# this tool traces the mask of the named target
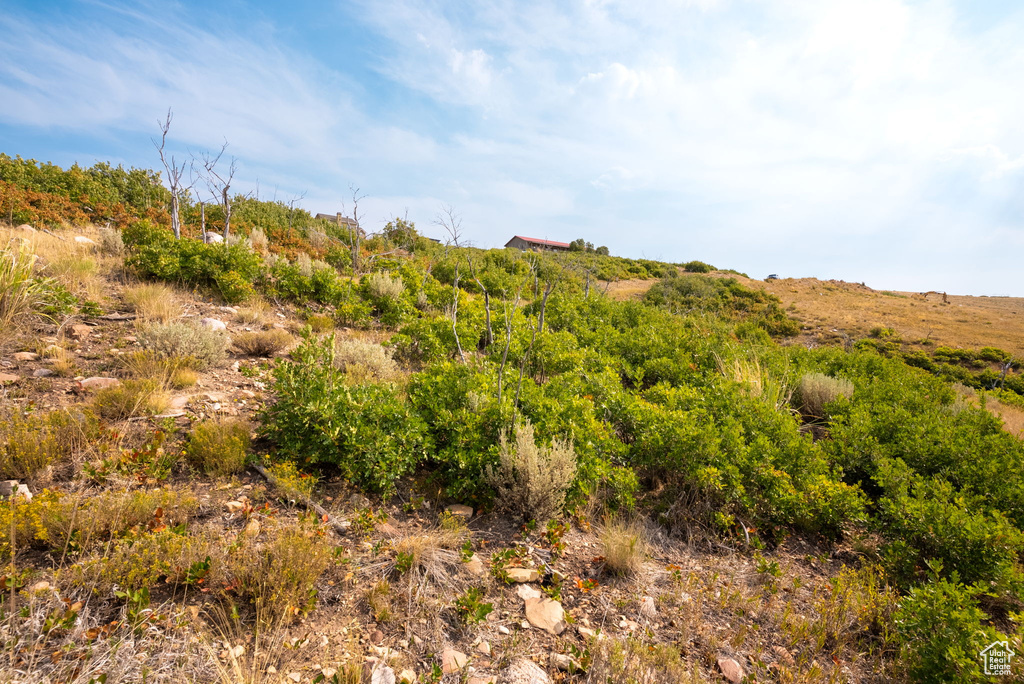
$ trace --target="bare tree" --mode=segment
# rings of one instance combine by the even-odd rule
[[[305,197],[306,193],[304,190],[300,195],[294,196],[288,202],[289,211],[288,216],[288,225],[289,237],[292,233],[292,226],[295,209],[295,205]]]
[[[167,181],[171,195],[171,219],[172,229],[176,239],[180,239],[181,233],[180,210],[180,195],[188,190],[189,186],[183,186],[182,181],[187,168],[185,163],[178,165],[173,155],[168,159],[166,147],[166,140],[173,117],[171,108],[169,107],[165,120],[157,122],[161,132],[159,144],[153,139],[153,143],[159,153],[160,159],[167,175]]]
[[[237,167],[236,159],[232,156],[227,172],[217,170],[217,166],[228,145],[226,140],[217,155],[212,157],[208,154],[203,155],[203,167],[206,173],[205,180],[211,192],[221,202],[224,212],[223,241],[227,243],[230,233],[231,202],[229,192]]]
[[[359,269],[361,234],[361,229],[359,223],[359,202],[367,196],[365,195],[360,195],[360,189],[351,185],[350,190],[352,194],[352,221],[349,225],[350,238],[353,273],[358,275]]]
[[[512,305],[511,311],[509,310],[507,294],[504,290],[502,293],[502,302],[505,321],[505,342],[498,374],[498,405],[501,406],[502,399],[504,372],[511,344],[514,321],[514,315],[520,302],[523,284],[522,283],[515,293],[515,299]]]
[[[434,225],[441,227],[449,236],[449,240],[446,241],[446,254],[448,245],[454,245],[456,248],[461,247],[460,242],[462,235],[462,221],[461,216],[457,213],[452,205],[443,205],[433,221]]]
[[[490,304],[490,293],[480,278],[472,258],[467,257],[468,264],[470,268],[473,278],[481,290],[484,296],[486,331],[486,347],[494,344],[494,337],[492,328]]]
[[[459,267],[459,263],[456,262],[453,285],[452,326],[458,353],[461,361],[465,363],[465,355],[460,340],[457,329],[457,321],[459,297],[459,282],[460,278]]]

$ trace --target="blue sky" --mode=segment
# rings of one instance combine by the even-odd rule
[[[132,2],[0,0],[0,151],[67,165],[105,160],[154,169],[159,162],[150,140],[168,107],[174,108],[173,143],[179,152],[218,149],[225,139],[239,164],[237,189],[284,201],[305,192],[303,206],[313,212],[351,208],[350,184],[368,195],[359,206],[371,231],[405,214],[426,234],[441,235],[432,223],[444,204],[461,213],[466,236],[480,247],[500,246],[515,234],[569,241],[581,236],[620,255],[679,261],[699,259],[761,277],[768,273],[861,281],[875,288],[1024,295],[1024,7],[1021,3],[875,0],[720,0],[425,2],[414,0],[347,2]]]

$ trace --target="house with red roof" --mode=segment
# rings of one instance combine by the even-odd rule
[[[570,243],[542,239],[519,236],[515,236],[505,244],[506,248],[510,247],[519,249],[524,251],[528,250],[541,251],[570,251]]]

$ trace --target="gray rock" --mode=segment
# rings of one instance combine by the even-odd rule
[[[200,320],[200,324],[205,327],[215,331],[224,331],[228,328],[224,322],[214,318],[207,317]]]
[[[550,684],[550,680],[546,672],[539,666],[535,663],[525,658],[519,658],[513,662],[501,672],[498,678],[498,684]]]
[[[17,490],[19,482],[18,480],[4,480],[0,482],[0,497],[11,497]]]
[[[371,684],[396,684],[396,677],[394,671],[386,665],[380,662],[373,670],[371,674]]]
[[[54,375],[54,371],[50,369],[44,368],[39,368],[32,372],[33,378],[38,378],[49,377]]]
[[[208,231],[203,235],[203,241],[208,244],[223,243],[223,236],[217,233]]]

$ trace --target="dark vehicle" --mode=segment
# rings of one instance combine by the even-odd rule
[[[779,276],[776,274],[770,274],[765,278],[766,282],[768,280],[778,280]]]

